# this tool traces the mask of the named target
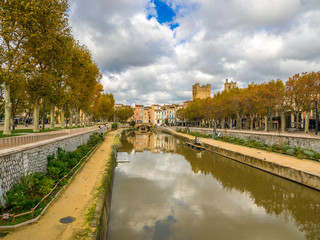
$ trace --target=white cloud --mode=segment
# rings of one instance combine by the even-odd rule
[[[168,26],[159,24],[155,18],[147,19],[148,14],[156,16],[155,5],[147,0],[125,1],[71,0],[70,13],[71,23],[75,37],[88,46],[91,51],[103,74],[102,82],[106,91],[112,92],[119,103],[131,104],[136,103],[144,104],[181,102],[192,98],[191,86],[197,82],[204,84],[211,83],[213,91],[222,90],[224,79],[228,78],[237,81],[240,86],[244,87],[252,81],[261,82],[271,79],[278,78],[285,80],[293,74],[305,71],[319,71],[320,59],[320,1],[314,0],[165,0],[176,12],[176,17],[174,21],[180,25],[172,31]]]

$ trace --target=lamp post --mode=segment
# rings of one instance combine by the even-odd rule
[[[316,114],[316,124],[315,133],[317,136],[318,130],[318,119],[319,121],[318,116],[318,104],[317,100],[313,100],[310,102],[315,102]]]

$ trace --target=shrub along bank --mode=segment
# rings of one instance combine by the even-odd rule
[[[317,153],[310,149],[303,148],[297,147],[292,147],[289,142],[284,143],[280,144],[274,144],[271,146],[268,145],[255,140],[247,140],[239,138],[234,137],[220,136],[215,136],[214,139],[220,141],[228,142],[234,144],[240,145],[263,150],[271,152],[275,152],[293,156],[300,158],[313,160],[320,161],[320,153]],[[191,135],[191,136],[195,136],[205,138],[212,138],[212,134],[201,134],[197,132],[191,132],[187,133],[187,130],[177,130],[177,132],[178,132]]]
[[[69,174],[72,170],[74,171],[81,166],[82,162],[86,160],[85,156],[99,143],[103,141],[104,137],[101,135],[96,133],[91,135],[87,143],[78,147],[75,151],[69,152],[59,148],[57,155],[52,155],[48,156],[47,172],[45,173],[38,172],[33,174],[29,174],[21,178],[19,182],[15,184],[11,190],[7,192],[5,198],[6,202],[6,206],[0,208],[1,214],[8,213],[14,216],[20,215],[16,213],[22,213],[30,211],[32,209],[35,211],[30,215],[25,215],[16,220],[13,218],[13,222],[18,223],[34,217],[40,214],[43,209],[47,204],[56,194],[68,181],[73,174]],[[42,201],[45,196],[50,193],[51,192],[50,196],[46,199]],[[5,222],[2,225],[12,224],[13,223]],[[51,191],[58,183],[58,185],[54,190],[54,192]],[[38,208],[33,209],[35,206]]]

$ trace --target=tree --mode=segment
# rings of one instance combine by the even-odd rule
[[[300,75],[296,80],[295,85],[296,86],[295,90],[296,90],[295,94],[296,96],[295,103],[300,110],[304,112],[305,112],[305,122],[304,127],[305,133],[309,133],[309,116],[312,109],[312,106],[311,101],[318,101],[320,96],[320,86],[319,71],[318,73],[314,72],[309,73],[305,72]]]
[[[113,116],[113,113],[114,109],[113,109],[115,102],[113,95],[105,93],[106,94],[101,94],[101,95],[97,101],[97,105],[93,114],[95,120],[97,120],[101,119],[105,121],[109,119]]]
[[[249,84],[247,90],[246,88],[244,93],[245,95],[243,110],[244,108],[244,113],[246,117],[247,128],[249,128],[249,121],[250,123],[250,130],[253,130],[255,117],[257,113],[257,103],[258,105],[257,98],[257,88],[258,88],[257,84],[252,83],[250,84]]]
[[[258,91],[256,95],[258,105],[257,109],[257,113],[261,114],[260,115],[265,117],[265,131],[266,131],[271,128],[270,127],[270,119],[269,121],[270,116],[275,114],[280,104],[283,100],[284,96],[284,86],[282,81],[278,79],[277,81],[273,80],[269,81],[269,82],[258,85],[257,91]]]
[[[11,87],[12,83],[18,84],[19,82],[17,77],[23,70],[29,57],[25,50],[25,44],[27,39],[30,35],[27,29],[34,20],[34,9],[37,1],[33,0],[28,1],[12,0],[2,0],[0,3],[0,57],[1,61],[0,72],[0,85],[4,83],[5,99],[5,115],[4,134],[11,134],[10,127],[10,121],[12,117]]]
[[[177,109],[176,113],[176,117],[177,121],[181,120],[179,121],[185,121],[186,117],[185,116],[185,108],[181,108]]]
[[[116,108],[114,112],[114,115],[117,121],[124,122],[128,121],[134,114],[134,111],[132,107],[128,106],[124,106],[122,107]]]
[[[201,99],[195,99],[189,104],[185,110],[185,115],[186,119],[190,120],[191,121],[198,121],[204,118],[203,117],[201,110]]]
[[[300,74],[295,74],[294,76],[290,77],[289,78],[285,86],[286,96],[290,112],[294,113],[295,116],[296,114],[296,127],[298,130],[298,114],[300,111],[299,103],[298,89],[297,83],[300,76]]]
[[[88,112],[91,104],[92,99],[96,93],[97,88],[95,87],[100,87],[99,83],[101,76],[99,69],[96,64],[92,59],[91,54],[85,46],[81,46],[77,43],[75,43],[72,49],[72,54],[71,63],[68,75],[67,82],[69,89],[67,100],[69,107],[71,111],[76,113],[76,127],[80,119],[80,110]]]
[[[44,101],[45,98],[50,96],[52,92],[52,87],[57,79],[53,71],[53,69],[59,55],[56,50],[61,42],[61,36],[67,35],[70,31],[67,15],[68,4],[67,0],[44,0],[35,2],[33,11],[34,13],[34,18],[32,23],[28,27],[28,39],[26,42],[26,49],[30,58],[30,64],[31,68],[27,80],[27,84],[28,92],[32,99],[34,104],[33,123],[33,131],[38,132],[39,130],[39,116],[40,100]]]
[[[130,126],[134,127],[136,124],[136,123],[133,119],[130,123]]]

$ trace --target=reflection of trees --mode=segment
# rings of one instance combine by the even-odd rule
[[[268,214],[283,215],[286,220],[291,216],[294,220],[300,231],[304,233],[307,239],[318,239],[320,235],[320,193],[317,191],[292,182],[256,169],[245,165],[206,151],[201,159],[197,159],[194,154],[187,150],[184,146],[179,146],[177,151],[183,154],[194,172],[199,172],[206,174],[210,174],[221,183],[223,187],[230,190],[235,189],[241,192],[248,192],[256,205],[264,208]]]
[[[197,159],[197,151],[185,146],[185,142],[180,138],[175,138],[175,153],[184,156],[186,160],[190,163],[191,169],[196,173],[200,172],[204,174],[210,174],[221,183],[223,187],[229,190],[234,189],[238,191],[247,193],[258,207],[263,207],[268,214],[282,215],[286,221],[292,217],[298,227],[305,235],[307,239],[317,239],[320,235],[320,193],[317,191],[292,182],[262,171],[256,169],[220,156],[207,151],[203,152],[203,157]],[[127,139],[122,139],[123,147],[130,153],[133,148],[133,135],[129,135]],[[165,139],[166,143],[170,139]]]
[[[131,153],[134,148],[134,142],[135,132],[133,131],[129,131],[131,132],[123,132],[123,134],[121,136],[120,140],[122,144],[122,146],[117,150],[120,152],[124,152]]]

